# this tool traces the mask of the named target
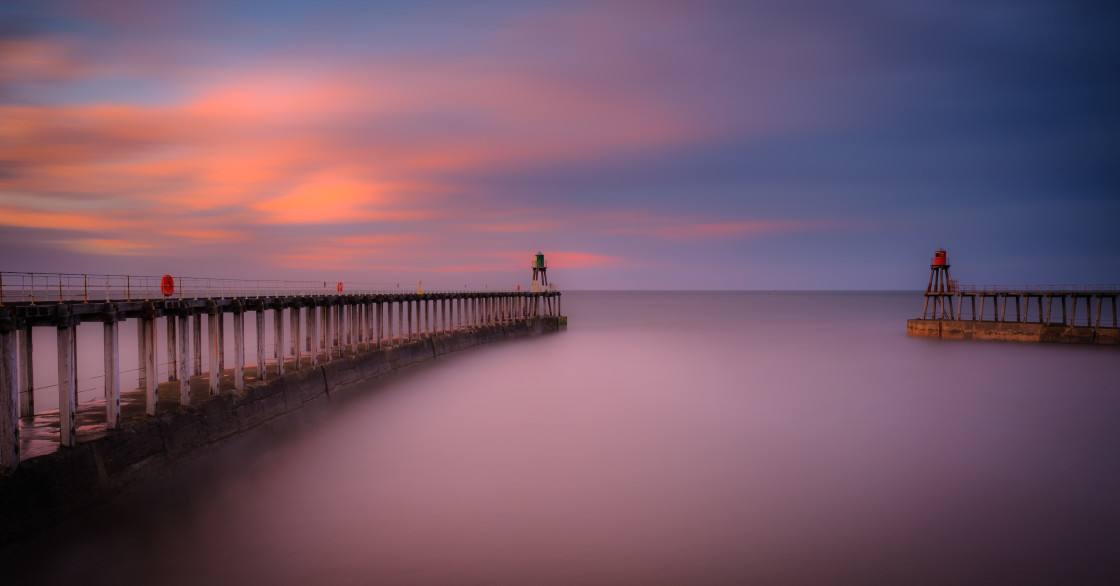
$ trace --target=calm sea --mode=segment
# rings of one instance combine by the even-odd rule
[[[920,314],[921,293],[571,292],[562,297],[570,328],[561,334],[467,351],[406,372],[300,430],[233,447],[198,472],[125,499],[38,538],[0,559],[37,580],[56,583],[173,584],[1120,584],[1120,351],[1114,348],[907,338],[904,319]]]

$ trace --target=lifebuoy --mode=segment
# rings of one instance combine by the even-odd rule
[[[338,292],[342,292],[343,290],[343,284],[342,282],[338,282],[337,286],[337,290]]]
[[[174,279],[169,275],[163,275],[161,282],[161,292],[163,296],[168,297],[174,294]]]

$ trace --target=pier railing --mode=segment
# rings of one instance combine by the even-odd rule
[[[138,275],[0,272],[0,303],[55,303],[79,301],[142,300],[171,298],[194,299],[202,298],[316,296],[405,293],[417,290],[419,285],[399,283],[378,283],[347,281],[258,280],[172,276],[175,282],[172,295],[165,296],[162,291],[162,276]],[[468,290],[466,285],[460,288],[444,283],[436,283],[419,289],[432,293],[453,293]],[[514,291],[515,288],[494,288],[485,286],[472,289],[499,292]]]
[[[953,289],[952,293],[981,293],[988,294],[997,293],[1016,294],[1065,294],[1079,293],[1091,294],[1104,293],[1120,293],[1120,284],[1061,284],[1053,285],[960,285]]]

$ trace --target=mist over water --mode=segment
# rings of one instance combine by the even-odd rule
[[[133,498],[25,546],[20,570],[56,583],[275,584],[639,584],[845,583],[868,584],[1114,583],[1120,576],[1120,503],[1120,359],[1115,348],[920,339],[905,336],[905,319],[920,312],[918,293],[571,292],[562,297],[570,328],[561,334],[458,353],[381,383],[378,390],[345,402],[317,424],[216,458],[212,471]]]

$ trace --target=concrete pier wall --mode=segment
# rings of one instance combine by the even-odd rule
[[[1063,324],[1053,324],[964,320],[910,319],[907,322],[907,334],[915,336],[960,339],[995,340],[1029,342],[1075,343],[1079,344],[1120,345],[1120,328],[1112,327],[1070,326]]]
[[[224,392],[199,405],[171,410],[141,419],[122,420],[119,429],[51,454],[22,461],[16,470],[0,476],[0,544],[6,544],[35,529],[47,526],[103,501],[144,480],[169,476],[179,467],[237,437],[330,405],[332,392],[354,384],[369,381],[412,364],[429,361],[446,354],[489,343],[556,332],[567,326],[565,316],[527,318],[510,324],[481,327],[472,330],[434,335],[398,346],[341,358],[265,381],[247,383],[242,393]]]

